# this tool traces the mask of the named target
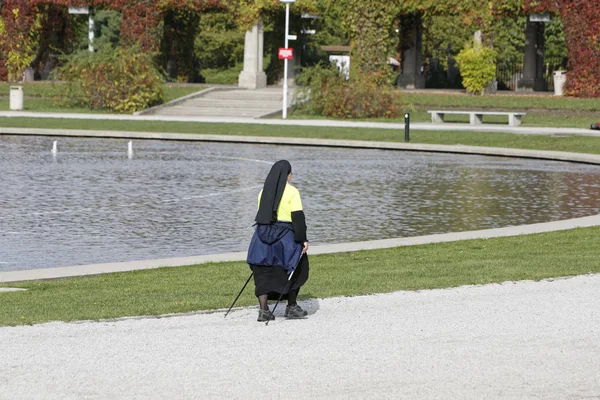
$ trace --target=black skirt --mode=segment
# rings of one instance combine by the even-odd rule
[[[267,294],[270,300],[275,300],[279,298],[279,295],[283,293],[282,299],[286,299],[289,291],[298,289],[305,284],[308,279],[309,273],[309,266],[308,257],[305,253],[301,259],[293,274],[291,281],[291,285],[288,285],[288,276],[286,271],[283,267],[273,266],[265,266],[249,265],[254,274],[255,290],[255,295],[258,296]]]

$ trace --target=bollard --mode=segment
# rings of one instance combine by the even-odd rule
[[[405,142],[409,142],[410,126],[410,115],[409,113],[405,113],[404,115],[405,121]]]
[[[563,89],[566,82],[566,71],[555,71],[553,80],[554,86],[554,95],[557,96],[563,96]]]
[[[10,89],[10,110],[17,111],[23,110],[24,106],[24,100],[23,87],[21,86],[11,86]]]

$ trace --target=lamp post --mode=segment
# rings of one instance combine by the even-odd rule
[[[288,59],[287,56],[284,60],[284,71],[283,94],[283,101],[282,118],[285,119],[287,118],[287,112],[288,78]],[[285,31],[285,48],[288,49],[288,39],[296,39],[296,37],[289,35],[289,5],[297,0],[278,0],[282,3],[285,3],[286,8]]]

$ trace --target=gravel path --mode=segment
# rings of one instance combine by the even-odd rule
[[[57,323],[0,329],[0,399],[221,399],[369,399],[391,398],[424,399],[541,398],[545,399],[600,398],[600,274],[538,282],[524,282],[345,298],[317,299],[300,303],[311,313],[306,320],[287,320],[280,318],[266,326],[255,321],[256,309],[237,309],[226,319],[219,313],[153,318],[129,319],[107,322]]]

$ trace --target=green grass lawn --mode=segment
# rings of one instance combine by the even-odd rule
[[[363,295],[401,290],[419,290],[519,280],[535,280],[600,272],[597,245],[600,227],[595,227],[513,237],[473,240],[386,249],[311,256],[310,279],[301,292],[300,299]],[[251,272],[243,261],[223,263],[209,263],[193,266],[167,268],[55,280],[18,283],[2,286],[26,288],[25,292],[0,293],[0,325],[32,324],[56,320],[70,321],[185,312],[228,308]],[[236,306],[249,306],[256,303],[251,282]]]
[[[424,107],[430,107],[435,106],[447,108],[474,109],[487,109],[510,110],[526,111],[535,110],[560,110],[583,111],[593,111],[600,112],[600,99],[589,99],[573,98],[543,94],[526,94],[500,93],[491,95],[479,96],[468,95],[462,92],[452,93],[425,93],[421,91],[402,91],[402,98],[405,103],[415,106]]]
[[[600,99],[583,99],[530,94],[498,94],[482,96],[473,96],[460,92],[429,93],[421,91],[402,91],[402,97],[405,104],[406,111],[410,113],[412,122],[431,122],[431,117],[426,111],[433,109],[447,109],[501,111],[519,110],[527,113],[522,122],[524,126],[537,126],[589,128],[592,123],[600,121]],[[24,103],[25,111],[49,112],[71,112],[84,113],[88,112],[101,113],[106,111],[91,110],[79,107],[67,108],[56,104],[55,100],[64,84],[62,82],[30,82],[17,85],[24,86]],[[170,101],[207,88],[209,85],[166,83],[163,87],[165,102]],[[9,87],[15,84],[0,83],[0,110],[9,110]],[[484,123],[507,124],[507,117],[492,116],[484,116]],[[447,115],[445,119],[448,123],[457,122],[468,123],[468,116],[456,115]],[[301,109],[290,113],[289,118],[321,118],[304,114]],[[403,122],[403,117],[395,119],[380,119],[384,121]],[[229,73],[238,74],[237,70],[233,70]]]
[[[528,110],[526,115],[522,119],[522,126],[539,127],[552,127],[589,129],[592,123],[600,121],[600,112],[594,111],[564,110]],[[425,110],[415,109],[410,111],[411,121],[416,122],[431,122],[431,115]],[[486,124],[494,124],[507,125],[509,117],[505,116],[483,115],[483,122]],[[469,115],[446,115],[444,119],[445,123],[469,123]],[[465,107],[460,110],[476,109],[481,110],[484,108]],[[398,122],[403,122],[403,118],[398,120]],[[428,106],[428,110],[435,108]],[[441,108],[449,110],[451,108]]]
[[[406,91],[402,91],[402,98],[405,105],[405,112],[410,112],[411,122],[431,122],[431,115],[426,111],[431,110],[470,110],[493,111],[521,111],[526,113],[522,120],[523,126],[589,128],[592,123],[600,121],[600,99],[584,99],[538,95],[500,94],[481,96],[471,96],[464,93],[430,93]],[[497,124],[507,124],[508,116],[483,116],[484,123]],[[445,122],[450,123],[456,122],[469,123],[469,115],[445,115]],[[314,118],[321,118],[305,114],[304,110],[300,109],[291,113],[290,117],[299,119]],[[371,119],[382,122],[404,122],[404,116],[391,119]]]
[[[165,102],[168,102],[184,96],[204,90],[210,87],[209,85],[193,84],[183,84],[167,83],[163,85],[163,91],[165,99]]]
[[[293,137],[354,140],[400,142],[404,141],[404,130],[397,130],[366,128],[284,126],[245,124],[197,123],[187,122],[131,121],[110,121],[66,119],[20,118],[0,118],[0,127],[75,129],[186,133],[243,136]],[[558,137],[542,135],[521,135],[506,133],[451,131],[421,131],[413,130],[410,135],[411,143],[483,146],[563,151],[600,154],[600,138],[583,136]]]
[[[83,107],[72,107],[66,108],[56,103],[55,98],[59,97],[64,84],[57,82],[31,82],[15,84],[0,83],[0,111],[8,111],[10,108],[10,86],[23,86],[24,98],[24,111],[43,112],[95,113],[107,113],[111,111],[103,110],[93,110]],[[200,91],[209,87],[205,85],[166,83],[163,86],[164,97],[166,102]]]
[[[600,121],[600,112],[592,111],[566,110],[528,110],[526,115],[522,117],[522,126],[537,127],[547,127],[576,128],[589,129],[592,123]],[[450,110],[456,108],[450,108],[440,107],[436,105],[422,109],[408,105],[405,111],[409,113],[411,122],[431,122],[431,115],[426,111],[435,109]],[[485,124],[495,124],[508,126],[508,116],[501,116],[487,115],[482,117]],[[469,115],[455,115],[447,114],[444,119],[445,123],[469,123]],[[302,110],[297,110],[289,114],[287,118],[298,119],[327,119],[323,117],[305,114]],[[405,123],[403,116],[396,118],[384,118],[368,119],[368,121],[401,123]],[[483,110],[483,108],[469,107],[464,107],[459,110]],[[280,115],[275,115],[270,118],[280,119]]]

